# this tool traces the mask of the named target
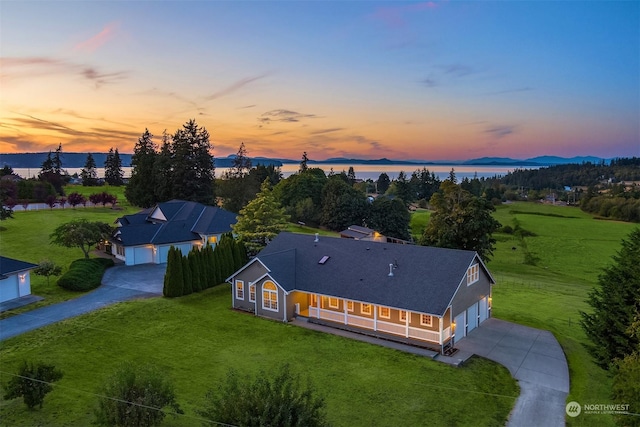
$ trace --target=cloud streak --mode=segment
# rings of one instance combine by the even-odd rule
[[[111,22],[104,27],[99,33],[88,39],[84,41],[77,44],[74,48],[75,51],[85,51],[90,53],[95,51],[106,43],[114,37],[118,24],[117,22]]]
[[[517,126],[511,125],[495,125],[489,127],[484,130],[484,133],[490,134],[492,136],[496,139],[500,139],[509,135],[515,132]]]
[[[241,89],[247,85],[263,78],[267,77],[270,74],[266,73],[257,76],[249,77],[239,80],[224,88],[204,98],[206,100],[212,100],[228,95]]]
[[[294,111],[283,109],[276,109],[263,113],[258,119],[259,122],[263,124],[268,124],[272,122],[286,122],[284,123],[298,122],[306,118],[317,118],[316,114],[304,114]]]

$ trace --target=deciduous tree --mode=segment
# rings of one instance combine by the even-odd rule
[[[409,240],[410,236],[409,231],[410,215],[408,210],[402,201],[398,199],[392,199],[382,196],[375,199],[371,205],[368,222],[368,226],[384,235],[401,239]]]
[[[35,363],[23,361],[18,370],[17,374],[12,377],[4,387],[5,392],[4,399],[12,399],[22,397],[24,402],[30,410],[37,406],[42,408],[45,396],[54,388],[50,384],[57,381],[63,377],[63,373],[52,365],[39,362]]]
[[[492,234],[500,227],[500,223],[491,216],[495,208],[491,203],[483,198],[479,198],[462,189],[449,179],[442,182],[439,192],[433,195],[430,201],[430,205],[434,212],[431,216],[423,235],[420,244],[424,245],[476,251],[486,262],[492,256],[495,243]]]
[[[89,252],[96,244],[110,236],[112,230],[110,225],[99,221],[92,221],[82,218],[65,223],[57,227],[50,235],[50,239],[53,244],[66,247],[78,247],[83,251],[85,258],[89,258]]]
[[[49,285],[49,280],[50,276],[57,276],[61,274],[62,268],[54,263],[53,261],[47,260],[43,260],[39,262],[38,267],[33,270],[34,274],[46,277],[47,281],[47,285]]]
[[[335,231],[339,231],[345,229],[351,225],[362,225],[368,213],[368,203],[364,194],[350,186],[336,175],[328,180],[322,191],[322,210],[321,223],[328,228]]]

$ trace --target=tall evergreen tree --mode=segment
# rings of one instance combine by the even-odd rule
[[[88,153],[84,168],[81,171],[80,176],[83,182],[83,186],[96,186],[98,183],[96,163],[91,153]]]
[[[200,271],[200,261],[199,254],[200,250],[194,246],[188,255],[188,262],[191,270],[192,280],[192,292],[199,292],[204,288],[200,282],[201,278]]]
[[[322,189],[322,213],[321,220],[323,225],[332,230],[337,231],[343,230],[352,225],[362,225],[368,213],[368,203],[365,195],[361,192],[355,189],[336,175],[330,179]]]
[[[136,206],[147,208],[153,206],[157,201],[155,194],[154,166],[155,159],[157,155],[155,146],[153,142],[153,136],[146,128],[145,131],[138,140],[134,149],[134,153],[132,157],[132,173],[125,191],[125,196],[130,203]]]
[[[162,202],[167,201],[173,198],[172,171],[173,153],[172,155],[171,136],[164,130],[162,137],[162,145],[159,153],[156,157],[153,167],[153,175],[155,183],[155,197],[158,202]],[[179,196],[174,198],[180,198]]]
[[[183,295],[188,295],[193,293],[193,280],[192,267],[188,255],[184,255],[181,259],[183,271]]]
[[[269,182],[265,180],[261,187],[260,193],[240,211],[237,223],[232,226],[239,239],[244,242],[248,250],[254,254],[266,246],[268,242],[287,226],[288,218],[284,210],[273,195]],[[226,280],[225,276],[222,280]]]
[[[232,167],[230,171],[230,176],[232,177],[241,178],[247,175],[252,166],[251,159],[247,157],[247,150],[243,141],[240,146],[233,161]]]
[[[636,228],[627,238],[622,240],[621,248],[613,258],[614,263],[603,270],[598,280],[598,286],[591,291],[587,302],[593,309],[592,313],[581,312],[582,319],[581,324],[587,336],[591,342],[587,347],[597,364],[607,370],[616,360],[620,360],[637,349],[640,342],[640,336],[627,333],[640,309],[640,228]]]
[[[105,180],[109,185],[116,186],[120,186],[124,184],[123,177],[122,162],[119,155],[118,149],[110,148],[105,161]]]
[[[305,172],[308,168],[308,164],[309,158],[308,160],[307,152],[305,151],[302,156],[301,163],[300,161],[299,173],[301,173]]]
[[[182,264],[182,255],[180,250],[172,246],[170,247],[167,257],[167,266],[164,278],[163,296],[172,298],[182,296],[184,292],[184,280]]]
[[[52,158],[52,153],[50,150],[42,166],[38,178],[41,181],[49,182],[54,188],[59,195],[64,195],[63,187],[65,183],[65,176],[62,167],[62,147],[60,143]]]
[[[376,186],[378,195],[379,194],[384,194],[387,190],[389,187],[391,182],[389,176],[385,173],[384,172],[379,175],[377,182],[377,186]]]
[[[196,122],[192,119],[177,130],[173,137],[173,153],[174,157],[173,168],[173,191],[174,197],[210,205],[214,199],[214,164],[211,152],[212,148],[207,130],[198,126]]]

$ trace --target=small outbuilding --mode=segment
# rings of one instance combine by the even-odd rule
[[[9,301],[26,296],[31,295],[30,278],[30,271],[38,266],[36,264],[5,257],[0,255],[0,303]]]

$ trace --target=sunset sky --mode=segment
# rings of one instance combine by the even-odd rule
[[[159,142],[163,129],[171,133],[192,117],[209,131],[216,158],[233,154],[244,141],[249,155],[299,159],[304,150],[313,159],[341,157],[447,160],[492,156],[526,158],[542,155],[619,157],[640,156],[640,3],[636,1],[453,1],[432,2],[306,1],[125,1],[111,2],[89,1],[1,1],[0,6],[0,153],[53,150],[61,143],[65,152],[104,152],[113,147],[130,154],[138,137],[148,128]]]

